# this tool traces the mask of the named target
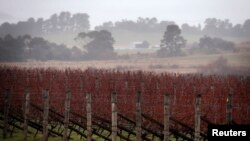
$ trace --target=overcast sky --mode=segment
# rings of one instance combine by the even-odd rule
[[[56,13],[63,11],[68,11],[72,13],[80,12],[89,14],[92,27],[100,24],[106,21],[115,21],[123,19],[129,19],[134,20],[138,17],[156,17],[160,20],[171,20],[175,21],[179,24],[185,23],[194,24],[203,23],[205,19],[209,17],[213,17],[223,19],[228,19],[235,24],[238,23],[243,23],[246,19],[250,19],[250,0],[0,0],[0,22],[7,21],[25,20],[30,17],[41,17],[48,18],[51,14]]]

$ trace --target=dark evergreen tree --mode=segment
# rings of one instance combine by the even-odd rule
[[[186,40],[180,35],[181,33],[181,31],[177,25],[168,25],[163,37],[163,38],[160,45],[161,49],[157,52],[159,57],[174,56],[178,56],[183,54],[181,50],[181,48],[185,46],[186,44]]]

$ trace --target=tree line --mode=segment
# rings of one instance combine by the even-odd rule
[[[157,56],[160,57],[169,57],[182,56],[186,54],[182,51],[182,48],[186,46],[186,41],[182,35],[181,34],[182,31],[181,30],[178,25],[168,25],[162,39],[160,44],[160,48],[157,52]],[[233,42],[222,39],[217,37],[212,37],[208,36],[204,35],[206,36],[201,37],[197,46],[192,48],[191,51],[196,51],[194,50],[202,51],[209,54],[213,54],[227,51],[228,52],[233,52],[237,51]]]
[[[26,35],[15,37],[8,35],[0,39],[0,61],[17,61],[38,60],[42,61],[53,60],[87,60],[110,59],[114,59],[120,57],[115,53],[113,45],[115,41],[110,32],[105,30],[95,31],[83,32],[79,33],[75,40],[79,40],[83,41],[87,39],[89,40],[87,43],[83,44],[81,48],[75,47],[69,48],[65,45],[61,44],[52,43],[46,40],[41,37],[31,37],[30,35]],[[156,52],[158,57],[172,57],[184,55],[181,48],[186,47],[186,41],[181,35],[181,30],[178,25],[168,25],[161,41],[160,49]],[[228,41],[218,38],[214,38],[207,36],[203,36],[205,37],[200,38],[199,47],[201,49],[206,49],[214,51],[223,50],[235,50],[233,42]]]
[[[0,27],[0,36],[3,37],[9,34],[13,36],[16,36],[28,34],[32,36],[41,36],[41,35],[54,33],[71,32],[77,33],[79,32],[88,31],[90,27],[89,18],[88,14],[84,13],[71,14],[70,12],[62,12],[59,14],[54,14],[48,19],[38,18],[37,20],[33,18],[30,18],[26,21],[19,21],[18,23],[14,23],[12,24],[7,22],[3,23]]]
[[[215,18],[209,18],[204,21],[204,26],[202,29],[201,25],[195,26],[190,25],[186,23],[182,24],[180,27],[184,35],[185,34],[191,35],[194,34],[200,35],[221,36],[244,37],[250,37],[250,19],[244,20],[246,21],[242,24],[238,24],[234,25],[227,19],[223,20]],[[169,25],[175,24],[175,22],[173,21],[158,21],[156,17],[150,18],[143,18],[139,17],[136,21],[128,20],[123,20],[115,22],[106,22],[99,26],[95,26],[95,30],[107,30],[112,32],[113,31],[125,30],[137,32],[160,32],[164,30]]]
[[[234,29],[236,26],[247,30],[243,31],[248,37],[248,30],[250,34],[250,20],[248,20],[242,25],[237,25],[233,26],[229,21],[222,21],[215,19],[207,19],[205,27],[202,29],[199,27],[191,27],[185,23],[181,28],[173,22],[164,21],[158,22],[156,18],[145,18],[147,19],[138,18],[137,22],[129,21],[116,22],[114,26],[111,21],[98,27],[93,31],[89,30],[90,25],[88,19],[88,15],[79,13],[71,15],[69,12],[61,12],[59,15],[55,14],[46,20],[41,19],[35,20],[32,18],[24,22],[19,22],[16,24],[3,23],[0,27],[0,61],[16,61],[39,60],[43,61],[50,60],[83,60],[106,59],[114,59],[118,57],[114,50],[113,44],[114,46],[115,41],[112,35],[112,30],[117,29],[125,29],[143,32],[148,31],[159,30],[159,33],[165,31],[160,44],[160,48],[156,53],[158,57],[169,57],[180,56],[186,54],[180,49],[186,46],[186,41],[181,34],[184,32],[210,32],[215,34],[217,32],[221,34],[226,33],[230,29]],[[234,43],[217,37],[203,36],[197,45],[199,49],[207,50],[216,53],[220,50],[225,51],[235,51]],[[76,40],[85,42],[79,47],[68,48],[66,45],[53,43],[46,40],[38,36],[43,34],[60,33],[65,32],[73,32],[78,33]]]
[[[49,19],[37,18],[39,19],[30,18],[26,21],[21,21],[17,23],[12,24],[7,22],[3,23],[0,27],[0,36],[2,37],[10,33],[13,36],[17,36],[27,34],[34,36],[38,36],[46,34],[68,32],[72,32],[76,33],[88,31],[90,28],[89,15],[85,13],[80,13],[72,14],[69,12],[62,12],[59,14],[55,14],[51,15]],[[223,20],[215,18],[209,18],[204,21],[204,26],[202,29],[201,25],[190,25],[186,23],[182,24],[180,28],[184,34],[196,34],[200,35],[221,36],[244,37],[250,37],[250,19],[245,20],[244,23],[240,24],[233,25],[228,19]],[[120,21],[114,22],[108,21],[110,22],[105,22],[101,25],[95,27],[95,30],[106,30],[111,32],[113,31],[126,30],[136,32],[162,32],[169,25],[175,24],[175,21],[159,21],[156,17],[150,18],[146,18],[138,17],[137,21],[129,20],[125,19]]]
[[[82,60],[84,59],[84,55],[82,51],[78,48],[77,47],[69,48],[65,46],[67,45],[60,45],[53,43],[47,41],[40,37],[34,37],[34,38],[29,35],[25,35],[16,37],[9,35],[4,36],[6,37],[0,38],[0,61],[9,61],[9,62],[13,61],[17,61],[38,60],[42,61],[51,60]]]
[[[41,61],[54,60],[85,60],[108,59],[113,59],[117,56],[113,49],[114,40],[110,32],[103,30],[102,31],[98,31],[82,32],[77,35],[76,40],[83,40],[87,38],[92,39],[87,43],[82,45],[82,48],[75,47],[69,48],[63,44],[59,45],[55,43],[50,42],[46,40],[41,37],[31,37],[30,35],[26,35],[15,37],[8,35],[0,39],[0,61],[4,62],[5,61],[20,61],[37,60]]]

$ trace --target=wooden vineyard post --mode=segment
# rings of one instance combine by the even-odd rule
[[[68,133],[69,121],[70,111],[70,107],[71,93],[69,89],[66,93],[65,106],[64,122],[64,128],[63,141],[68,141]]]
[[[86,95],[86,100],[87,106],[86,104],[87,119],[87,141],[91,141],[92,139],[92,112],[91,114],[92,110],[91,105],[92,100],[91,95],[92,94],[88,93]]]
[[[11,94],[9,89],[7,89],[4,95],[4,121],[3,125],[4,123],[3,134],[3,139],[6,139],[7,138],[8,128],[9,128],[8,119],[9,115],[7,114],[9,114],[10,100],[10,94]]]
[[[141,127],[142,121],[142,117],[141,113],[142,115],[141,108],[141,93],[139,90],[136,95],[136,141],[141,141],[142,130]]]
[[[166,94],[164,96],[164,141],[169,141],[169,135],[170,135],[169,131],[170,119],[170,115],[169,100],[169,96],[170,95]]]
[[[232,124],[232,102],[233,90],[231,87],[227,98],[227,110],[226,111],[227,115],[226,120],[227,118],[227,124],[230,124],[228,125]]]
[[[27,88],[25,94],[25,98],[24,113],[24,123],[23,127],[24,131],[24,141],[27,141],[28,139],[28,121],[29,111],[30,99],[30,95],[29,88]]]
[[[48,122],[49,106],[49,91],[47,90],[45,90],[43,94],[44,104],[43,119],[43,135],[42,139],[43,141],[47,141],[48,139]]]
[[[112,108],[112,141],[116,141],[117,139],[117,96],[116,92],[113,92],[112,95],[112,100],[111,98],[112,106],[111,104]]]
[[[201,117],[200,119],[201,115],[201,95],[197,95],[195,99],[195,141],[200,141],[200,131]]]

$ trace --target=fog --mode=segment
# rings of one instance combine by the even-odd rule
[[[91,16],[90,20],[92,28],[97,25],[99,25],[107,21],[117,21],[122,19],[126,19],[135,20],[139,17],[156,17],[160,20],[166,20],[175,21],[179,24],[185,23],[194,24],[203,24],[204,20],[212,17],[222,19],[230,19],[234,24],[241,23],[246,19],[250,18],[249,15],[250,11],[249,6],[249,0],[38,0],[0,0],[0,13],[6,13],[4,15],[0,14],[0,22],[4,22],[3,18],[11,22],[16,21],[21,19],[25,20],[30,17],[39,18],[37,17],[49,18],[50,15],[54,13],[58,13],[62,11],[68,11],[72,13],[87,13]]]
[[[225,125],[230,128],[230,136],[234,136],[239,127],[243,127],[238,133],[246,132],[243,124],[250,125],[250,4],[250,0],[0,0],[0,122],[1,131],[0,140],[8,141],[27,140],[60,141],[76,140],[98,141],[102,140],[109,141],[119,140],[128,141],[134,140],[139,141],[186,140],[190,141],[203,140],[210,140],[210,125]],[[225,131],[225,136],[229,136]],[[231,132],[236,127],[235,131]]]
[[[208,1],[194,0],[139,0],[135,1],[129,0],[107,0],[103,1],[91,0],[46,0],[42,1],[26,0],[19,1],[15,0],[4,1],[0,0],[0,65],[9,65],[9,62],[20,64],[20,62],[28,62],[24,66],[31,64],[33,68],[37,61],[45,62],[49,62],[57,61],[62,62],[67,61],[74,64],[71,66],[83,67],[112,68],[120,70],[145,70],[161,72],[165,71],[186,73],[201,72],[205,74],[217,73],[222,74],[238,73],[244,75],[250,74],[250,67],[249,63],[250,57],[250,12],[248,0],[212,0]],[[80,66],[74,63],[80,61],[84,64]],[[57,67],[54,62],[52,67]],[[104,63],[105,66],[99,65]]]

